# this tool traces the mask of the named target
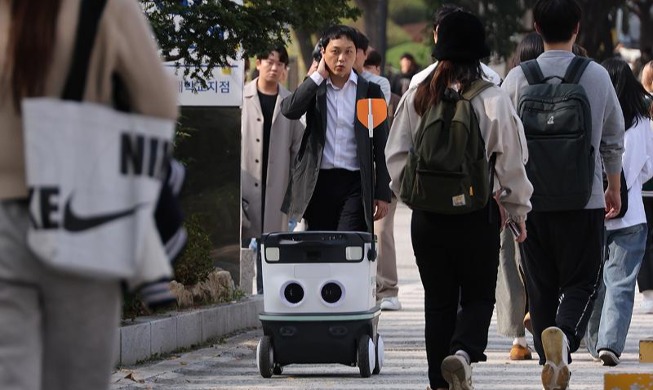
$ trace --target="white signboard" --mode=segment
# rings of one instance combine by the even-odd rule
[[[177,81],[176,86],[180,106],[229,106],[240,107],[242,104],[242,96],[244,81],[244,60],[237,61],[230,61],[232,67],[214,68],[212,77],[206,80],[205,86],[190,77],[183,77],[184,70],[181,66],[178,70],[174,64],[165,64],[170,73],[174,75]]]

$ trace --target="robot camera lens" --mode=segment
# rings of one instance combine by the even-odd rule
[[[328,303],[333,304],[339,301],[342,297],[343,293],[342,289],[337,283],[329,282],[323,286],[321,292],[321,296],[324,301]]]
[[[301,302],[304,296],[304,291],[302,287],[297,283],[289,283],[285,288],[283,293],[286,300],[291,303],[294,304]]]

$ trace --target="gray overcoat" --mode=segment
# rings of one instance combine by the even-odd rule
[[[267,171],[265,209],[265,215],[262,215],[262,187],[263,131],[263,114],[258,96],[256,83],[256,79],[245,85],[243,93],[243,105],[241,115],[241,166],[242,228],[243,240],[258,237],[264,232],[288,231],[288,217],[281,212],[281,206],[288,182],[292,164],[299,149],[304,128],[303,122],[297,120],[290,120],[281,114],[280,103],[284,97],[291,95],[289,91],[279,84],[279,93],[274,110],[271,129]]]

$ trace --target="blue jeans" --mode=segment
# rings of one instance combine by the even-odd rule
[[[647,224],[639,224],[629,227],[606,232],[606,250],[603,274],[603,282],[598,290],[593,312],[588,325],[586,335],[586,342],[588,350],[594,357],[598,357],[598,350],[609,349],[619,357],[623,351],[632,316],[636,281],[645,250],[647,229]]]

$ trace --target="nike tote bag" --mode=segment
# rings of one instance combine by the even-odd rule
[[[161,245],[154,222],[153,213],[171,156],[175,122],[118,111],[106,106],[82,102],[88,64],[99,20],[106,0],[84,0],[81,7],[75,53],[62,99],[50,98],[25,98],[22,103],[26,159],[26,173],[30,194],[29,208],[31,223],[27,238],[29,247],[43,262],[58,269],[82,275],[106,279],[131,279],[142,270],[144,258],[151,256],[161,257],[162,276],[170,273],[170,266],[163,252],[156,252]]]

